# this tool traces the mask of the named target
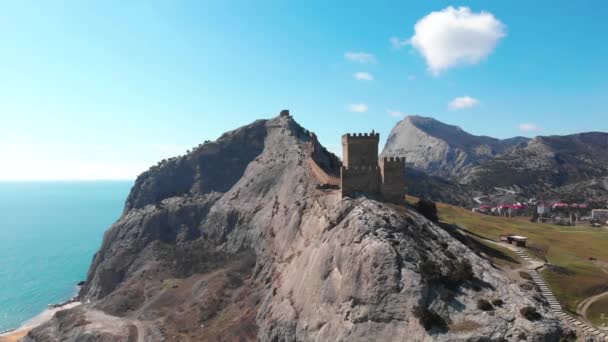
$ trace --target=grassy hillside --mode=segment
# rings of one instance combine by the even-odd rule
[[[605,310],[608,306],[608,296],[604,296],[599,300],[594,303],[589,307],[588,314],[595,325],[600,326],[608,326],[608,312]]]
[[[543,271],[543,275],[553,290],[556,296],[565,309],[574,313],[578,304],[586,298],[608,290],[608,270],[598,267],[603,262],[608,262],[608,234],[607,230],[592,229],[588,227],[565,227],[548,224],[533,223],[521,218],[512,219],[475,214],[468,210],[445,204],[437,203],[440,219],[446,223],[457,224],[472,233],[491,240],[498,241],[500,234],[512,233],[529,237],[529,252],[540,258],[544,258],[554,266]],[[608,301],[604,301],[605,307],[594,305],[594,312],[600,312],[608,313]],[[596,257],[599,261],[589,261],[589,257]]]

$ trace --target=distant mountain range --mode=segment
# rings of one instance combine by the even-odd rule
[[[448,125],[431,118],[415,116],[409,116],[398,123],[390,133],[382,155],[387,156],[406,156],[409,168],[428,174],[414,178],[423,184],[410,185],[419,196],[426,194],[420,188],[431,187],[424,184],[442,182],[446,188],[459,191],[469,198],[474,195],[488,194],[494,192],[497,187],[516,191],[521,198],[537,197],[548,200],[558,200],[568,198],[572,200],[603,203],[608,197],[608,133],[596,132],[583,133],[561,136],[540,136],[533,138],[518,137],[502,140],[485,136],[476,136],[468,133],[456,126]],[[435,189],[428,197],[441,193]],[[468,201],[452,201],[452,203],[464,204]]]

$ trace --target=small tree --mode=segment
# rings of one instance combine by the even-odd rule
[[[479,299],[477,302],[477,308],[483,311],[490,311],[494,309],[492,304],[486,300],[484,299]]]
[[[502,307],[504,303],[504,301],[500,299],[493,299],[495,300],[491,300],[493,301],[491,302],[493,306]]]
[[[432,201],[424,199],[420,199],[415,205],[415,209],[421,214],[429,220],[433,222],[438,222],[439,220],[437,213],[437,209],[436,204]]]
[[[537,311],[535,307],[529,306],[523,307],[525,308],[520,309],[520,314],[521,312],[522,316],[531,321],[535,321],[540,319],[542,316]]]
[[[440,315],[433,311],[425,307],[419,306],[414,308],[413,312],[414,316],[418,318],[421,325],[428,331],[435,328],[441,331],[447,331],[448,327],[447,322]]]

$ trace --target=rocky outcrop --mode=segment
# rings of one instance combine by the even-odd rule
[[[164,162],[141,175],[132,190],[122,216],[106,233],[100,250],[96,254],[79,298],[86,304],[60,315],[29,333],[29,340],[45,341],[68,340],[102,341],[109,332],[114,339],[133,340],[147,337],[172,341],[196,340],[327,341],[489,341],[516,340],[523,334],[531,341],[558,341],[561,328],[535,290],[523,290],[504,276],[487,261],[446,232],[405,205],[387,204],[364,198],[340,198],[337,191],[317,189],[318,183],[308,166],[311,135],[288,116],[282,115],[274,119],[259,121],[222,136],[218,141],[204,144],[187,155]],[[329,168],[336,167],[336,157],[318,148],[314,158],[317,165]],[[526,306],[535,307],[542,317],[530,322],[519,313]],[[479,301],[499,299],[505,304],[480,309]],[[105,327],[113,320],[103,315],[120,319],[125,329]],[[69,317],[83,317],[69,332],[63,328],[73,323]]]
[[[431,118],[416,116],[408,116],[399,122],[391,131],[382,155],[406,157],[409,166],[417,170],[446,178],[452,178],[456,179],[466,174],[474,167],[519,144],[526,142],[528,138],[518,137],[502,140],[484,136],[475,136],[464,131],[459,127],[446,124]]]
[[[472,199],[475,197],[466,186],[455,181],[437,176],[430,175],[424,172],[410,168],[406,168],[407,194],[421,198],[425,198],[434,201],[465,207],[473,206],[477,203]]]

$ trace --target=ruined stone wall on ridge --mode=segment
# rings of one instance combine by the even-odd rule
[[[370,165],[378,165],[378,153],[379,133],[370,133],[346,134],[342,136],[343,158],[343,166],[350,168],[351,166]]]
[[[397,202],[402,201],[405,194],[406,181],[405,180],[405,157],[385,157],[379,161],[381,176],[381,188],[382,196],[386,201]]]
[[[308,157],[307,162],[314,177],[323,185],[340,186],[340,180],[338,176],[339,169],[341,164],[338,158],[321,146],[314,132],[306,132],[309,134],[310,140],[308,144],[308,152],[307,150]]]
[[[351,196],[357,193],[376,194],[380,194],[381,190],[380,170],[378,164],[374,165],[360,165],[347,168],[343,166],[341,169],[341,192],[342,196]]]
[[[340,186],[340,179],[336,177],[332,176],[328,174],[318,165],[314,159],[308,157],[308,164],[312,172],[315,177],[320,183],[320,184],[324,184],[336,186]]]

